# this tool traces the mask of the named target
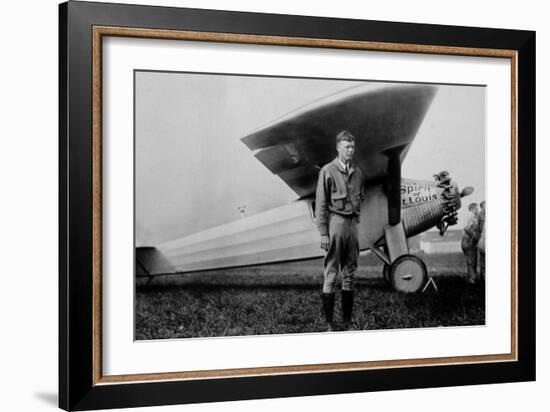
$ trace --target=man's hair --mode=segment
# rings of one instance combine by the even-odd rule
[[[468,206],[468,210],[471,211],[472,211],[478,206],[477,203],[470,203]]]
[[[483,202],[480,202],[480,206],[481,208],[485,208],[485,201],[481,201]]]
[[[346,141],[353,142],[355,141],[355,137],[349,132],[347,130],[343,130],[339,132],[336,137],[336,142],[337,144],[341,142],[342,141]]]

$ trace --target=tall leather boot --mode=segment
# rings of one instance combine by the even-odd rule
[[[327,331],[334,331],[333,319],[333,315],[335,298],[335,293],[322,293],[322,297],[323,311],[325,316],[325,320],[328,326]]]
[[[352,329],[352,317],[354,298],[354,292],[352,291],[342,290],[341,295],[342,307],[342,311],[344,326],[344,330],[348,330]]]

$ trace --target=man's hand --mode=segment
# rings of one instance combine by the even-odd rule
[[[329,235],[322,235],[321,238],[321,249],[328,251],[330,241],[329,239]]]

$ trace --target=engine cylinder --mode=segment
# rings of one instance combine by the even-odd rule
[[[402,210],[402,219],[405,233],[407,237],[413,236],[429,229],[432,227],[436,226],[444,215],[442,203],[438,201],[432,201],[434,202],[422,203]]]

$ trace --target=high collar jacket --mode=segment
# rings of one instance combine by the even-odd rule
[[[320,171],[316,191],[316,222],[321,235],[327,235],[329,218],[330,213],[334,213],[342,216],[359,217],[361,203],[364,198],[364,177],[360,169],[350,163],[348,173],[342,166],[341,162],[336,158],[331,162],[324,166]]]

